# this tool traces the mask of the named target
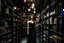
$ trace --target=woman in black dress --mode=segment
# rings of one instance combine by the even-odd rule
[[[31,19],[32,23],[29,23],[29,32],[28,39],[28,43],[36,43],[36,39],[35,28],[35,20],[32,19],[32,21]]]

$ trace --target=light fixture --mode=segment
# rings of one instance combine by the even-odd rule
[[[33,4],[32,2],[32,6],[35,6],[34,2]]]
[[[26,2],[26,0],[23,1]]]
[[[33,2],[31,8],[33,9],[35,6],[35,4]]]
[[[33,9],[36,10],[36,8]]]
[[[31,8],[33,9],[35,7],[32,6]]]
[[[15,11],[17,8],[18,7],[14,7]]]
[[[28,11],[31,11],[31,9],[28,9]]]
[[[32,12],[35,13],[36,13],[36,11]]]

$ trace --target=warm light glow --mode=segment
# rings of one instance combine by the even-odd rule
[[[35,6],[30,7],[33,9],[34,7]]]
[[[28,9],[28,11],[31,11],[31,9]]]
[[[33,12],[36,13],[36,11]]]
[[[35,6],[34,2],[33,4],[32,2],[32,6]]]
[[[34,8],[35,6],[35,4],[33,2],[31,8]]]
[[[14,7],[15,11],[17,8],[18,7]]]
[[[26,0],[23,1],[26,2]]]
[[[30,1],[32,2],[33,0]]]
[[[36,10],[36,8],[33,9]]]

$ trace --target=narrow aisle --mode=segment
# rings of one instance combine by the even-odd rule
[[[28,39],[29,38],[26,37],[22,38],[22,39],[20,43],[27,43]],[[40,42],[39,37],[36,37],[36,43],[41,43],[41,40]]]
[[[22,38],[21,43],[27,43],[27,39],[28,41],[27,37],[23,37],[25,38]]]
[[[36,37],[36,43],[41,43],[41,40],[40,42],[39,37]]]

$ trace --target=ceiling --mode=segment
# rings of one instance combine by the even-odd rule
[[[27,1],[25,3],[24,0],[12,0],[12,1],[17,7],[23,9],[21,8],[25,7],[25,10],[30,7],[32,3],[35,3],[36,6],[34,7],[37,8],[38,12],[40,10],[38,10],[40,7],[41,3],[44,3],[44,0],[31,0],[33,1],[29,0],[25,0]],[[29,5],[28,6],[28,4],[29,4]]]
[[[22,14],[25,14],[25,13],[30,16],[29,14],[32,14],[28,12],[27,12],[27,9],[30,8],[31,5],[32,5],[32,3],[35,3],[36,12],[38,12],[35,14],[40,13],[41,10],[41,6],[45,3],[45,0],[26,0],[26,2],[24,2],[24,0],[12,0],[13,3],[14,3],[15,6],[20,9],[17,12],[21,14],[22,13]],[[32,9],[33,10],[33,9]],[[28,13],[29,13],[29,14]],[[24,18],[23,19],[24,19]]]
[[[29,4],[30,2],[30,4],[34,2],[36,5],[36,6],[39,5],[42,0],[31,0],[33,1],[29,0],[25,0],[27,1],[25,3],[24,0],[12,0],[14,4],[18,6],[21,5],[23,6]]]

